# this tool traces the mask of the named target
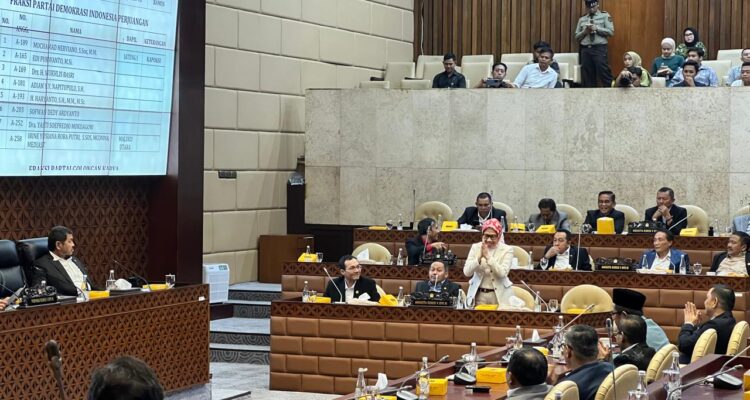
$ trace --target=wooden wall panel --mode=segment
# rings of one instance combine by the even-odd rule
[[[419,39],[424,21],[424,54],[442,54],[451,51],[460,57],[465,54],[495,54],[497,58],[504,53],[529,52],[533,43],[539,40],[549,41],[556,52],[578,52],[578,45],[573,36],[578,18],[585,12],[583,1],[579,0],[415,0],[415,38]],[[662,38],[668,36],[681,43],[683,28],[690,26],[695,27],[709,50],[708,59],[714,59],[718,49],[750,47],[750,25],[742,22],[750,20],[750,0],[601,0],[601,8],[612,15],[615,25],[615,35],[610,45],[610,62],[614,70],[619,70],[623,53],[629,49],[640,53],[646,65],[660,53],[659,45]],[[419,46],[415,46],[415,59],[420,53]]]

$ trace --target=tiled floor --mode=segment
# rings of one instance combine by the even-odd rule
[[[263,319],[239,318],[226,318],[224,319],[215,320],[210,322],[210,330],[213,332],[225,332],[249,334],[257,333],[258,334],[269,334],[270,330],[270,319],[267,318]]]
[[[210,370],[212,374],[211,391],[213,400],[221,400],[235,397],[251,391],[251,395],[235,398],[239,399],[270,400],[327,400],[339,397],[335,395],[325,395],[321,394],[273,391],[268,391],[269,373],[269,367],[265,365],[256,365],[236,363],[211,363]]]

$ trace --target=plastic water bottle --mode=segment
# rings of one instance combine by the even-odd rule
[[[399,291],[397,297],[397,305],[400,306],[404,306],[405,304],[405,298],[402,286],[399,286]]]
[[[396,265],[401,266],[407,265],[406,264],[403,254],[403,249],[401,248],[399,248]]]
[[[403,220],[403,216],[400,212],[398,215],[398,221],[397,230],[402,231],[404,227]]]
[[[364,374],[368,370],[365,368],[358,368],[358,375],[355,388],[355,398],[358,399],[361,397],[366,395],[366,383]]]
[[[528,253],[529,255],[529,269],[534,269],[534,262],[533,255],[533,251],[530,250]]]
[[[681,398],[681,390],[677,389],[682,385],[681,380],[681,374],[679,360],[679,352],[675,351],[672,354],[672,363],[669,369],[664,372],[667,377],[666,390],[668,393],[673,390],[672,394],[668,398],[668,400],[673,400]]]
[[[422,365],[421,369],[418,374],[418,378],[419,400],[427,400],[429,396],[430,386],[430,375],[428,365],[428,361],[427,357],[422,357]]]
[[[635,389],[636,398],[639,400],[643,399],[644,400],[648,399],[648,395],[646,387],[647,387],[646,382],[646,371],[638,371],[639,379]]]
[[[108,279],[106,281],[105,289],[107,290],[116,289],[115,284],[116,280],[115,277],[114,270],[110,270],[109,273]]]
[[[303,258],[305,262],[312,262],[311,247],[308,245],[306,248],[304,256],[304,258]]]
[[[305,303],[309,302],[309,294],[308,281],[304,281],[304,285],[302,293],[302,302]]]
[[[478,366],[477,351],[477,347],[476,342],[471,342],[470,352],[467,359],[465,359],[465,363],[466,367],[465,368],[468,374],[474,377],[476,377]]]
[[[537,312],[541,312],[542,310],[540,293],[538,290],[536,293],[534,304],[534,311]]]
[[[437,228],[438,230],[442,230],[443,221],[443,217],[442,214],[438,214],[437,223]]]
[[[516,328],[516,334],[515,332],[516,341],[515,345],[514,350],[520,350],[523,346],[523,337],[521,333],[521,329],[520,325],[517,325]]]
[[[685,275],[687,273],[686,269],[687,269],[686,265],[684,261],[684,255],[681,255],[680,257],[679,272],[681,275]]]
[[[519,232],[518,219],[517,215],[513,220],[513,232]]]

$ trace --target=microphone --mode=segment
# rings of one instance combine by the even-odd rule
[[[582,234],[582,230],[579,226],[579,230],[577,246],[576,258],[575,271],[579,270],[578,269],[578,265],[580,258],[580,250],[582,243],[581,244],[582,239],[581,232]],[[595,270],[594,266],[590,266],[592,270]]]
[[[742,385],[742,380],[730,375],[717,375],[714,379],[714,387],[718,388],[729,389],[739,389]],[[723,364],[719,370],[719,372],[727,372],[727,366],[741,356],[745,352],[750,349],[750,346],[747,346]],[[742,364],[737,364],[731,368],[734,368]]]
[[[673,225],[667,230],[670,230],[684,221],[688,219],[693,216],[693,214],[689,214],[689,215],[680,220],[676,223],[671,224]]]
[[[333,281],[333,279],[327,270],[324,264],[323,266],[322,264],[322,268],[324,272],[329,279],[333,286],[336,290],[340,296],[340,300],[336,302],[333,303],[335,304],[346,304],[344,295],[343,295],[341,291]]]
[[[583,315],[591,310],[595,307],[595,304],[590,304],[585,308],[583,312],[575,317],[570,321],[562,327],[561,332],[568,328],[571,325],[578,319]]]
[[[117,260],[113,258],[112,261],[117,265],[124,269],[126,273],[128,273],[145,282],[147,287],[149,290],[151,289],[149,281],[140,275]]]
[[[539,298],[542,303],[544,304],[548,311],[549,311],[549,306],[547,302],[545,302],[541,296],[536,296],[536,291],[535,291],[530,287],[526,284],[524,280],[521,280],[522,285],[525,287],[530,291],[531,291],[534,296]]]
[[[396,395],[399,400],[417,400],[419,397],[415,394],[408,391],[411,387],[409,386],[405,386],[406,382],[418,376],[421,371],[421,368],[420,370],[411,375],[406,379],[402,382],[401,386],[396,390]],[[450,355],[445,355],[433,363],[427,366],[429,370],[434,366],[449,359]]]
[[[612,341],[613,333],[613,322],[611,318],[606,318],[605,324],[608,334],[608,345],[610,353],[609,357],[612,368],[613,390],[616,396],[617,392],[616,388],[616,384],[615,369],[613,351],[613,345]]]
[[[47,354],[48,364],[52,371],[58,387],[59,396],[61,400],[67,400],[63,383],[62,372],[62,360],[58,344],[53,340],[49,340],[45,345],[45,350]]]
[[[669,399],[674,392],[683,390],[702,383],[709,381],[710,379],[714,379],[714,384],[716,384],[716,378],[722,375],[742,368],[742,365],[738,364],[726,370],[722,371],[712,374],[706,376],[692,381],[682,385],[667,392],[666,398]],[[729,377],[738,380],[741,384],[736,388],[740,388],[742,385],[742,381],[736,378],[728,376]],[[724,379],[723,377],[719,379]]]

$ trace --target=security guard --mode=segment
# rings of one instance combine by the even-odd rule
[[[581,46],[581,61],[582,83],[583,87],[610,87],[613,77],[607,61],[607,48],[608,38],[614,34],[614,25],[611,17],[607,12],[599,10],[598,0],[584,0],[588,10],[588,14],[581,17],[578,22],[576,30],[575,37]]]

